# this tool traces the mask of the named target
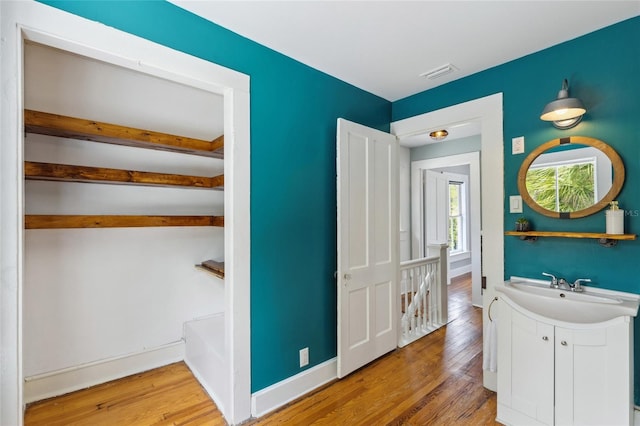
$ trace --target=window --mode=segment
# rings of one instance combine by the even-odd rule
[[[468,233],[467,218],[466,193],[467,189],[464,181],[458,181],[450,180],[448,185],[449,191],[449,246],[450,254],[462,253],[467,251],[467,231]]]
[[[546,209],[559,212],[573,212],[587,208],[597,202],[597,192],[595,182],[595,158],[590,159],[578,159],[569,161],[536,165],[532,165],[526,175],[526,182],[527,190],[535,202]]]

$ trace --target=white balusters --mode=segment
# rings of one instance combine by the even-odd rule
[[[446,285],[441,278],[440,263],[440,257],[436,256],[401,263],[401,280],[400,284],[402,313],[401,324],[401,334],[398,345],[401,347],[439,328],[447,322],[443,320],[443,312],[446,316],[446,306],[443,310],[442,286]],[[446,305],[446,293],[445,294],[444,302]]]

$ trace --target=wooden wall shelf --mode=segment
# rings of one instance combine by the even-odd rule
[[[74,182],[93,183],[100,183],[170,187],[176,186],[211,189],[224,189],[224,176],[204,177],[148,172],[94,167],[34,162],[25,162],[24,167],[25,178],[31,180],[40,180]]]
[[[219,262],[212,260],[208,260],[194,266],[198,268],[211,273],[215,275],[220,278],[224,279],[225,275],[224,270],[224,262]]]
[[[155,227],[178,226],[211,226],[224,227],[224,216],[148,216],[126,215],[25,215],[25,229],[57,229],[80,228],[103,228],[126,227]]]
[[[156,150],[161,150],[224,159],[224,134],[213,141],[207,141],[95,121],[24,109],[25,132]],[[71,182],[183,187],[215,189],[224,189],[224,176],[204,177],[137,171],[47,163],[25,162],[25,178],[32,180],[47,180]],[[224,226],[224,216],[145,216],[123,215],[25,215],[25,229],[103,228],[124,227],[204,226]]]
[[[224,134],[212,141],[202,140],[107,123],[30,110],[24,110],[24,122],[26,132],[47,135],[105,143],[135,147],[154,149],[218,158],[224,158]]]
[[[539,237],[555,237],[564,238],[597,239],[601,245],[609,247],[617,244],[617,241],[622,240],[635,240],[637,236],[634,234],[617,234],[595,233],[573,232],[551,231],[507,231],[504,235],[511,236],[517,236],[524,240],[534,241]]]

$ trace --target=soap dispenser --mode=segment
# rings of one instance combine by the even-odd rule
[[[606,234],[624,234],[624,210],[619,209],[617,201],[613,201],[609,203],[610,205],[610,209],[606,210]]]

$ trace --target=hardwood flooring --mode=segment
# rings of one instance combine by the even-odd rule
[[[184,363],[180,362],[61,396],[34,403],[27,408],[25,415],[25,426],[65,426],[70,425],[103,426],[146,425],[227,425],[219,411]]]
[[[470,276],[453,279],[449,289],[449,325],[403,348],[394,351],[342,379],[334,382],[262,418],[248,422],[249,425],[396,425],[401,426],[438,425],[496,425],[496,394],[482,387],[482,340],[481,309],[471,306]],[[25,417],[25,426],[51,425],[225,425],[221,415],[183,363],[179,363],[34,404],[28,407]]]

